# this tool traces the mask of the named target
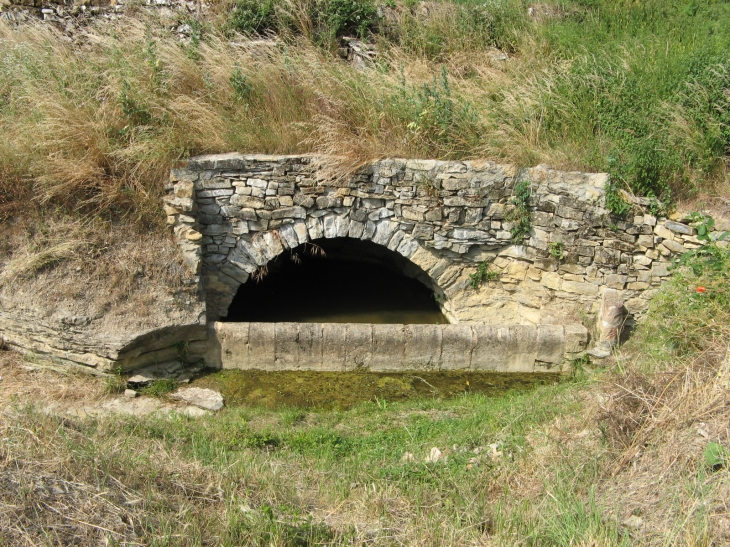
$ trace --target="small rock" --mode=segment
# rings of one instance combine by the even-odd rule
[[[644,523],[643,519],[640,516],[632,515],[623,521],[623,525],[629,528],[636,529],[643,527]]]
[[[182,413],[187,416],[193,418],[209,415],[210,411],[205,409],[193,406],[183,408]]]
[[[224,405],[222,394],[213,390],[204,388],[195,388],[189,388],[181,389],[174,393],[172,397],[203,409],[216,411],[221,409]]]
[[[429,456],[425,457],[425,462],[430,463],[436,462],[442,459],[443,457],[442,453],[437,447],[433,447],[430,452]]]
[[[586,353],[594,357],[599,359],[603,359],[609,357],[612,353],[612,347],[610,342],[601,341],[597,343],[596,347],[592,349],[587,351]]]
[[[130,389],[125,389],[124,394],[125,397],[130,398],[135,398],[138,396],[138,392],[134,390]]]

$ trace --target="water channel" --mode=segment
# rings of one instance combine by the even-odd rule
[[[370,323],[377,324],[444,324],[449,322],[442,313],[425,273],[400,255],[372,242],[335,238],[318,240],[281,254],[256,276],[241,286],[230,307],[225,321],[236,322]],[[222,370],[195,380],[192,385],[212,388],[222,392],[228,406],[248,406],[346,409],[366,401],[395,401],[417,398],[452,398],[466,393],[501,394],[510,389],[525,390],[540,384],[557,382],[560,376],[556,374],[482,373],[470,372],[407,372],[399,373],[286,371],[276,372],[256,370]]]

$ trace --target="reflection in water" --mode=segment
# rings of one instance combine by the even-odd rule
[[[557,382],[560,374],[443,372],[403,373],[334,372],[299,372],[285,371],[279,372],[226,370],[210,374],[193,382],[196,387],[208,387],[220,390],[229,406],[262,406],[270,408],[285,407],[328,408],[348,409],[361,402],[378,400],[395,401],[416,398],[448,398],[471,392],[498,395],[510,389],[525,390],[540,384]]]
[[[308,252],[301,247],[290,253],[284,253],[268,264],[268,273],[258,283],[252,279],[241,286],[229,309],[227,321],[262,322],[394,323],[398,324],[449,323],[440,310],[432,291],[421,282],[401,273],[397,259],[405,260],[390,251],[369,242],[343,239],[339,240],[325,240],[320,243],[326,255]]]

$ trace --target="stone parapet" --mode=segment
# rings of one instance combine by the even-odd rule
[[[281,371],[285,370],[330,371],[349,371],[360,370],[376,372],[432,371],[537,372],[563,372],[569,368],[570,360],[585,349],[588,339],[588,330],[581,325],[517,325],[500,327],[476,324],[439,325],[270,323],[216,323],[211,324],[209,337],[211,342],[208,364],[226,369]]]

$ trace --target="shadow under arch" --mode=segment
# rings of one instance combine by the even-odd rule
[[[286,250],[272,259],[239,287],[223,321],[264,322],[395,323],[403,324],[448,323],[448,319],[442,313],[437,299],[440,294],[432,279],[418,266],[400,254],[372,241],[343,237],[318,239]]]

